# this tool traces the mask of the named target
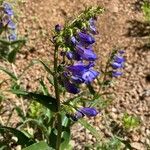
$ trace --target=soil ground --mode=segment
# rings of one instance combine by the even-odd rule
[[[116,96],[114,102],[109,109],[109,117],[117,122],[125,112],[139,116],[141,120],[141,126],[130,134],[130,139],[133,147],[138,150],[147,150],[150,143],[150,49],[145,44],[150,33],[150,30],[145,22],[140,8],[142,1],[138,0],[62,0],[23,0],[25,1],[18,4],[19,19],[18,26],[20,35],[28,39],[26,45],[17,57],[16,66],[18,73],[26,67],[31,60],[39,58],[52,61],[53,48],[50,42],[51,32],[57,23],[64,25],[65,19],[70,19],[74,17],[87,6],[99,5],[105,8],[105,12],[98,18],[97,25],[99,33],[96,37],[96,42],[95,49],[100,57],[97,63],[99,67],[102,61],[113,48],[120,48],[125,50],[126,63],[123,76],[119,78],[113,88],[116,92]],[[25,75],[23,81],[25,88],[35,90],[38,88],[38,79],[42,76],[44,76],[44,72],[41,71],[42,67],[36,65],[28,70]],[[77,130],[75,125],[73,128],[74,141],[72,141],[76,150],[82,149],[86,143],[93,141],[93,137],[87,135],[87,139],[83,138],[85,133],[82,127],[79,126]],[[103,111],[97,118],[91,121],[97,128],[105,133],[104,127],[106,122],[102,120]],[[0,64],[2,66],[8,65],[1,61]],[[0,77],[5,79],[5,76],[1,73]],[[10,101],[7,107],[12,108]]]

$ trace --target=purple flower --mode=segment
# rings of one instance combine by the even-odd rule
[[[4,4],[3,2],[4,11],[8,16],[12,16],[14,14],[13,11],[13,10],[10,4],[5,2]]]
[[[118,77],[122,75],[124,73],[117,71],[112,71],[112,77]]]
[[[121,50],[117,52],[119,53],[113,57],[113,62],[111,64],[112,68],[116,70],[112,70],[111,74],[113,78],[114,77],[118,77],[122,75],[123,73],[117,70],[123,68],[125,61],[124,57],[121,55],[125,53],[123,52],[125,51]]]
[[[72,65],[67,68],[72,74],[73,78],[74,79],[75,79],[79,82],[80,80],[81,84],[83,82],[87,84],[91,83],[99,74],[100,73],[90,68],[94,66],[94,63],[90,63],[87,65],[82,64],[84,63],[77,63],[79,64]]]
[[[118,69],[123,67],[124,66],[120,63],[114,62],[112,64],[112,68],[114,69]]]
[[[69,74],[66,72],[64,72],[61,77],[62,77],[63,86],[64,86],[66,90],[70,93],[75,94],[79,93],[81,91],[77,88],[76,84],[72,83],[69,79]]]
[[[84,83],[84,80],[79,76],[72,76],[71,79],[72,82],[78,84]]]
[[[84,74],[83,73],[87,72],[89,69],[90,68],[94,66],[94,64],[95,63],[91,62],[87,65],[86,65],[81,62],[77,62],[79,63],[76,63],[73,65],[68,66],[67,68],[72,74],[73,75],[75,76],[78,75],[80,76]]]
[[[90,69],[89,70],[85,72],[82,76],[82,78],[86,84],[90,84],[93,80],[97,78],[97,77],[100,73],[94,70]]]
[[[92,44],[95,42],[94,36],[93,38],[90,34],[82,33],[84,32],[79,32],[78,35],[80,42],[84,44],[89,44],[87,45]]]
[[[122,56],[122,52],[120,51],[119,50],[119,54],[118,54],[113,57],[112,68],[115,69],[123,68],[123,67],[125,60]]]
[[[60,32],[61,31],[61,27],[58,23],[56,26],[55,24],[55,30],[56,32]]]
[[[16,25],[15,24],[11,19],[8,23],[8,28],[13,29],[11,30],[15,30],[16,29]]]
[[[15,33],[11,33],[13,34],[10,34],[8,38],[9,38],[9,41],[14,41],[18,38],[17,37]]]
[[[92,61],[96,60],[97,58],[96,54],[93,52],[92,48],[85,48],[80,45],[76,45],[76,52],[81,56],[83,60]]]
[[[95,108],[91,107],[93,108],[88,107],[84,107],[84,108],[79,109],[79,113],[80,112],[87,116],[88,117],[93,117],[97,115],[98,113],[98,112]]]
[[[73,121],[79,121],[77,120],[84,117],[84,114],[82,112],[78,111],[77,110],[76,114],[70,116]]]
[[[69,60],[73,59],[74,60],[80,61],[81,60],[81,56],[77,53],[74,51],[68,51],[70,52],[66,52],[66,56]]]
[[[70,39],[71,43],[75,45],[78,41],[77,40],[75,37],[76,36],[72,36]]]
[[[126,51],[122,50],[117,51],[120,53],[118,54],[122,54],[121,55],[125,53],[125,52]]]
[[[68,66],[67,69],[73,74],[71,75],[77,76],[75,75],[80,76],[90,68],[86,65],[82,63],[76,63],[76,64]]]
[[[75,84],[72,83],[68,80],[66,80],[62,83],[64,83],[64,86],[66,90],[70,93],[75,94],[79,93],[80,91]]]
[[[79,84],[85,83],[86,84],[90,84],[100,73],[92,69],[93,66],[94,68],[94,62],[97,58],[97,56],[94,52],[92,48],[92,44],[95,43],[95,38],[91,35],[93,34],[91,33],[96,34],[96,30],[94,22],[95,21],[92,17],[89,21],[89,27],[76,32],[75,34],[74,31],[76,30],[70,31],[71,35],[66,35],[65,39],[66,47],[67,48],[65,52],[62,56],[64,57],[65,56],[71,61],[70,65],[64,68],[65,72],[66,72],[66,76],[65,78],[61,78],[62,82],[64,82],[64,86],[68,92],[72,93],[74,94],[79,93]],[[82,116],[80,111],[80,114],[78,110],[79,116]]]
[[[96,34],[97,33],[96,30],[95,23],[93,22],[95,22],[94,18],[91,18],[89,21],[89,26],[91,33]]]
[[[91,107],[93,108],[88,107],[85,107],[78,109],[74,115],[71,115],[71,119],[74,121],[77,121],[79,119],[85,117],[83,116],[91,117],[95,117],[98,113],[98,112],[95,108]]]
[[[117,55],[115,56],[114,57],[114,62],[118,63],[122,63],[121,64],[125,62],[125,59],[121,56]]]

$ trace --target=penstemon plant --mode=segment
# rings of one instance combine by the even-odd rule
[[[6,148],[15,145],[21,145],[21,149],[28,150],[37,149],[44,150],[48,149],[65,150],[73,149],[70,143],[70,128],[74,123],[78,122],[91,132],[99,142],[101,139],[97,130],[84,119],[86,118],[95,117],[99,112],[98,105],[102,110],[102,105],[105,105],[103,95],[107,96],[109,93],[105,91],[111,84],[114,79],[122,75],[122,69],[124,66],[125,60],[123,56],[124,52],[123,50],[113,50],[110,54],[104,70],[98,71],[94,69],[98,57],[96,53],[93,49],[93,45],[95,42],[95,37],[98,33],[95,24],[97,19],[97,15],[103,12],[104,9],[97,7],[90,7],[84,11],[71,22],[66,23],[64,27],[58,24],[55,27],[51,41],[54,46],[54,55],[53,68],[52,70],[48,64],[41,60],[35,60],[26,69],[32,66],[33,64],[38,63],[42,64],[48,74],[47,80],[54,90],[54,93],[50,92],[48,87],[42,79],[40,82],[40,90],[37,92],[29,92],[21,87],[20,82],[23,73],[19,75],[14,74],[11,72],[4,70],[13,80],[13,85],[10,91],[18,96],[18,98],[22,98],[25,100],[36,100],[27,104],[27,108],[25,112],[19,107],[14,108],[22,120],[13,128],[4,125],[0,125],[0,132],[4,138],[5,143],[6,137],[14,136],[18,139],[12,141],[11,139],[9,145],[2,145]],[[13,15],[12,11],[8,4],[3,4],[3,7],[6,8],[8,15]],[[12,35],[10,39],[12,40],[16,40],[16,36]],[[98,89],[94,88],[97,83]],[[117,142],[120,140],[118,137]]]
[[[0,2],[0,59],[6,60],[11,63],[14,63],[15,61],[16,55],[17,53],[25,43],[25,40],[17,37],[17,26],[15,22],[16,18],[13,8],[11,4],[3,0],[1,1]]]

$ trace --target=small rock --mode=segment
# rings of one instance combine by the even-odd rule
[[[132,143],[131,142],[131,146],[137,150],[146,150],[143,144],[136,142]]]

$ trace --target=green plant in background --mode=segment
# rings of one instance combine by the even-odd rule
[[[9,2],[1,1],[0,4],[0,37],[0,59],[8,60],[10,63],[14,63],[15,61],[16,55],[17,53],[25,43],[25,40],[23,39],[19,39],[17,36],[17,27],[15,17],[14,11],[11,4],[7,3]]]
[[[14,109],[17,113],[20,119],[15,128],[2,124],[0,126],[0,132],[3,138],[2,139],[1,146],[7,148],[11,148],[15,145],[20,145],[23,150],[32,150],[36,149],[43,150],[49,149],[64,150],[70,150],[74,148],[70,145],[71,133],[70,128],[74,123],[78,122],[93,134],[98,142],[102,142],[100,135],[96,129],[83,118],[87,117],[90,118],[95,116],[100,113],[97,108],[104,109],[111,102],[110,97],[110,93],[106,92],[107,88],[109,88],[111,81],[122,75],[122,69],[124,66],[125,60],[123,56],[124,52],[123,50],[113,50],[111,54],[108,56],[108,60],[105,68],[98,71],[93,69],[98,58],[93,49],[93,44],[96,42],[94,36],[98,33],[95,26],[97,15],[105,11],[99,7],[89,7],[71,22],[66,23],[64,27],[56,24],[51,41],[54,46],[54,55],[53,68],[47,63],[41,60],[32,61],[26,69],[21,74],[17,75],[15,71],[11,72],[6,68],[0,67],[0,69],[11,77],[12,83],[11,87],[9,91],[16,95],[20,99],[29,101],[24,109],[24,104],[20,107],[16,106]],[[26,70],[36,63],[40,63],[44,68],[48,75],[47,78],[47,82],[40,80],[40,90],[33,92],[26,91],[20,84],[21,78]],[[112,137],[113,139],[105,145],[101,144],[100,147],[106,149],[111,147],[117,150],[120,146],[120,142],[124,143],[122,139]],[[8,37],[10,31],[8,31],[7,42],[4,40],[0,40],[7,45],[6,46],[11,47],[15,42],[17,43],[16,39],[10,40]],[[13,12],[9,4],[5,6],[2,2],[3,8],[7,6],[6,12],[10,15],[10,20]],[[9,58],[13,58],[11,54],[13,50],[8,55],[8,60],[12,63]],[[7,28],[10,22],[6,23],[8,24],[2,26],[2,29]],[[49,84],[54,89],[54,94],[49,88]],[[13,23],[13,30],[11,26],[11,29],[14,33],[15,27]],[[94,88],[97,84],[98,83],[98,88]],[[12,140],[13,136],[17,139]]]
[[[150,2],[146,1],[145,1],[142,6],[142,10],[144,14],[145,18],[147,22],[150,22]]]
[[[130,115],[126,113],[125,113],[122,119],[122,122],[123,126],[127,129],[132,129],[138,127],[140,124],[140,119],[138,117],[131,115]]]

